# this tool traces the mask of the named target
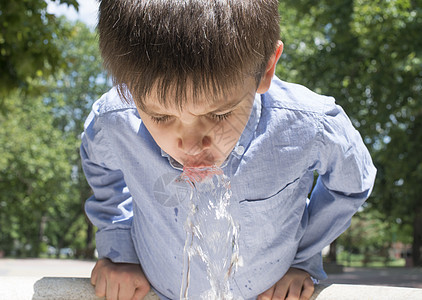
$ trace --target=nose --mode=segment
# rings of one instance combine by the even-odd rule
[[[212,141],[210,135],[204,134],[200,127],[194,130],[185,131],[178,139],[178,148],[186,154],[191,156],[196,155],[200,153],[204,150],[210,148]]]

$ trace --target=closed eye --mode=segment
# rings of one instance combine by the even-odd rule
[[[210,114],[210,117],[218,122],[220,122],[225,120],[230,117],[230,116],[232,113],[232,111],[222,114],[213,114],[215,113]]]
[[[169,122],[172,118],[172,116],[167,115],[153,116],[151,115],[149,116],[152,121],[157,124],[164,124]],[[224,121],[225,120],[229,118],[232,113],[232,111],[222,114],[218,114],[212,113],[208,114],[209,117],[214,120],[218,122]]]
[[[171,116],[165,115],[161,116],[150,116],[151,120],[156,123],[159,124],[163,124],[167,122],[171,119]]]

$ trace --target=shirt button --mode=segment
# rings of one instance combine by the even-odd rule
[[[245,149],[243,146],[239,145],[240,146],[237,146],[235,150],[236,154],[241,155],[245,154],[244,153]]]

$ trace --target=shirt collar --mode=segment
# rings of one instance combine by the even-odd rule
[[[183,171],[183,165],[182,165],[169,155],[163,150],[161,148],[161,153],[162,157],[166,157],[168,159],[171,166],[176,169],[179,170]]]
[[[242,151],[239,151],[239,147],[243,147],[244,151],[245,152],[249,146],[254,136],[260,120],[261,116],[261,110],[262,106],[261,99],[261,94],[255,94],[255,97],[252,110],[247,124],[231,154],[232,155],[242,156],[243,155]]]

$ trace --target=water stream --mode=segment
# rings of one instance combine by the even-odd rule
[[[230,199],[231,195],[230,182],[219,167],[207,167],[205,168],[185,168],[180,178],[188,183],[192,187],[190,198],[188,217],[185,223],[186,237],[184,252],[184,266],[182,283],[180,293],[180,299],[189,299],[189,289],[192,258],[197,255],[206,266],[207,274],[211,289],[207,291],[203,291],[200,297],[207,300],[234,300],[230,287],[230,283],[237,268],[241,263],[238,244],[239,229],[230,212]]]

